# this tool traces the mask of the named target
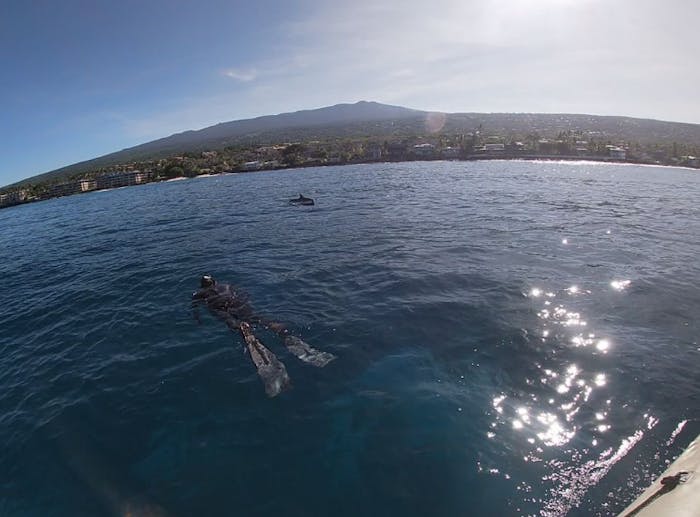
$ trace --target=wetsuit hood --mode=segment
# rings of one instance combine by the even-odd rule
[[[201,288],[206,288],[214,286],[216,283],[215,279],[210,275],[206,274],[208,275],[204,275],[201,277],[200,284]]]

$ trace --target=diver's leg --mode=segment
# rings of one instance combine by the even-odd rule
[[[223,319],[230,330],[235,332],[239,331],[241,321],[236,318],[232,316],[228,315],[221,319]]]
[[[284,324],[276,321],[273,321],[255,314],[251,314],[244,319],[254,325],[260,325],[272,331],[282,337],[288,334],[288,330]]]
[[[239,322],[238,328],[246,343],[251,357],[264,384],[266,393],[269,397],[273,397],[292,386],[284,364],[254,336],[250,324],[246,322]]]

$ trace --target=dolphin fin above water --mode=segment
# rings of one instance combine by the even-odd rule
[[[288,203],[298,205],[313,206],[315,203],[313,199],[314,198],[309,198],[304,196],[300,193],[298,198],[290,199]]]

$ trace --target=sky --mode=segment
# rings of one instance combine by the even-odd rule
[[[429,111],[460,112],[536,112],[617,115],[700,123],[700,40],[697,36],[700,4],[697,0],[413,0],[390,1],[248,0],[0,0],[0,185],[190,129],[197,129],[221,122],[362,100],[375,101]]]

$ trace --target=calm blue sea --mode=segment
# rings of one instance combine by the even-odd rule
[[[141,186],[58,199],[0,210],[0,516],[170,515],[175,516],[399,516],[612,515],[624,508],[700,431],[700,171],[591,163],[512,162],[435,162],[348,166],[220,176]],[[257,334],[286,365],[295,388],[269,400],[239,337],[205,312],[200,326],[191,317],[189,298],[206,272],[247,290],[257,312],[282,321],[311,345],[339,356],[323,370],[298,362],[268,330]],[[286,202],[300,193],[316,198],[316,207],[293,207]]]

